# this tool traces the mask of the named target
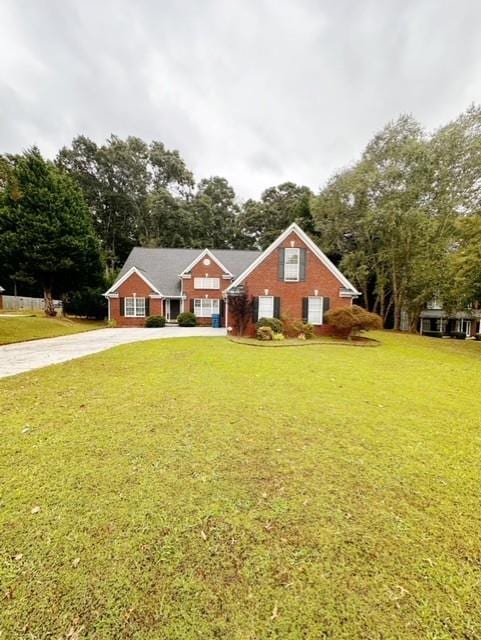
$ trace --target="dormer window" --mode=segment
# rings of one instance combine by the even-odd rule
[[[442,302],[435,296],[426,304],[427,309],[434,310],[441,310],[442,308]]]
[[[299,281],[300,265],[300,248],[285,248],[284,255],[284,281]]]

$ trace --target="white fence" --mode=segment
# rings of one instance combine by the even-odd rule
[[[19,296],[3,295],[2,298],[4,310],[37,310],[44,311],[44,298],[38,298]],[[55,308],[60,309],[62,308],[62,304],[60,300],[54,300]]]

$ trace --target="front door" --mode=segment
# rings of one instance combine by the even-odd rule
[[[168,299],[166,302],[166,320],[170,322],[176,321],[177,317],[180,312],[180,299]]]

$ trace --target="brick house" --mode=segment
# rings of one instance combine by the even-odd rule
[[[214,314],[220,314],[222,326],[231,326],[236,333],[234,319],[229,317],[229,297],[246,290],[253,299],[253,312],[245,333],[254,334],[256,320],[262,317],[279,317],[288,313],[293,319],[304,319],[312,323],[319,334],[330,332],[323,319],[328,309],[350,306],[353,298],[361,295],[296,223],[289,226],[263,253],[259,251],[134,248],[113,285],[105,294],[109,307],[109,319],[116,319],[118,326],[143,326],[147,315],[165,315],[167,321],[174,321],[181,311],[195,312],[199,324],[210,325]]]

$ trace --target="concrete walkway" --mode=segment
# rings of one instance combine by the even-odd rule
[[[167,326],[159,329],[132,328],[124,329],[102,329],[64,336],[30,341],[0,346],[0,378],[6,377],[74,359],[106,350],[119,345],[135,342],[156,339],[191,337],[225,336],[225,329],[215,329],[208,327],[202,327],[184,328],[176,326]]]

